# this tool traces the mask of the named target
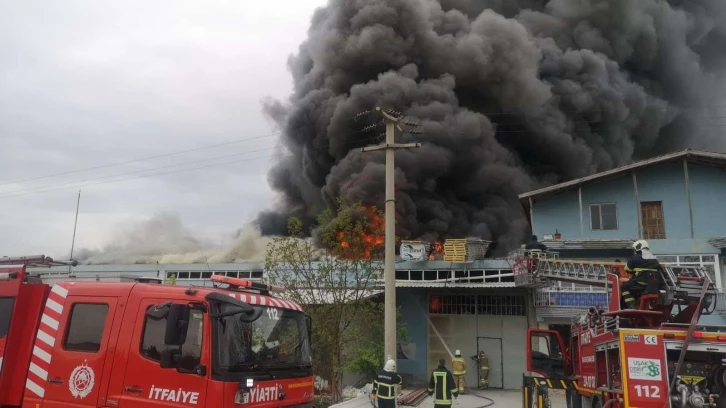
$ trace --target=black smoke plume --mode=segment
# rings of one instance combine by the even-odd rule
[[[282,140],[289,154],[271,169],[268,180],[281,197],[276,209],[261,213],[257,220],[264,234],[285,233],[286,218],[297,215],[308,222],[323,209],[334,205],[336,196],[382,207],[384,200],[383,153],[360,153],[360,147],[374,143],[382,128],[362,133],[363,125],[351,118],[376,106],[397,109],[423,124],[421,136],[404,132],[397,137],[397,142],[422,142],[420,149],[396,152],[397,234],[404,238],[463,237],[472,235],[497,241],[502,252],[522,243],[529,227],[516,194],[677,149],[687,148],[723,150],[724,138],[712,119],[726,115],[724,70],[726,62],[726,0],[333,0],[313,15],[308,38],[289,62],[295,90],[287,103],[267,102],[268,113],[284,129]]]

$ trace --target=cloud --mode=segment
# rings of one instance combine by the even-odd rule
[[[0,242],[3,256],[40,253],[64,257],[70,249],[77,192],[73,186],[87,184],[84,180],[205,159],[275,146],[277,139],[260,109],[262,99],[287,97],[292,82],[285,63],[305,35],[313,10],[324,2],[320,0],[295,1],[281,7],[274,3],[212,0],[202,3],[192,0],[144,2],[137,0],[117,3],[71,0],[61,3],[34,1],[1,3],[0,10],[0,108],[0,213],[3,221]],[[99,248],[113,241],[120,225],[147,220],[158,212],[175,212],[198,238],[216,240],[239,229],[272,200],[266,177],[273,150],[238,157],[253,160],[205,169],[84,187],[75,248]],[[261,135],[270,137],[201,151],[69,175],[7,184],[3,183],[104,165]],[[36,187],[65,189],[32,195]],[[127,175],[97,182],[122,179]]]

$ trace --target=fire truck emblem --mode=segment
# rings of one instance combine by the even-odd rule
[[[89,367],[86,363],[85,359],[83,364],[75,368],[71,373],[69,381],[69,389],[74,398],[79,398],[83,399],[91,393],[95,382],[95,375],[91,367]]]

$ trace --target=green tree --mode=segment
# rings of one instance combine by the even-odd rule
[[[344,369],[348,369],[368,374],[371,359],[378,359],[373,364],[379,370],[383,363],[383,303],[369,298],[381,277],[384,229],[383,214],[376,208],[356,204],[348,205],[339,200],[336,211],[327,210],[319,216],[311,231],[304,231],[302,222],[294,217],[288,221],[289,236],[275,238],[268,246],[265,269],[271,283],[285,287],[288,299],[302,305],[312,318],[312,341],[315,373],[330,383],[332,403],[341,401],[341,380]]]

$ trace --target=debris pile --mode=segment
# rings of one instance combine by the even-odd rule
[[[350,399],[357,398],[361,396],[365,396],[370,394],[372,390],[372,382],[360,388],[356,388],[351,386],[348,386],[343,389],[341,394],[344,400]]]
[[[427,389],[425,388],[419,388],[421,389],[416,389],[403,396],[399,397],[398,404],[402,406],[411,406],[415,407],[420,405],[428,396]]]

